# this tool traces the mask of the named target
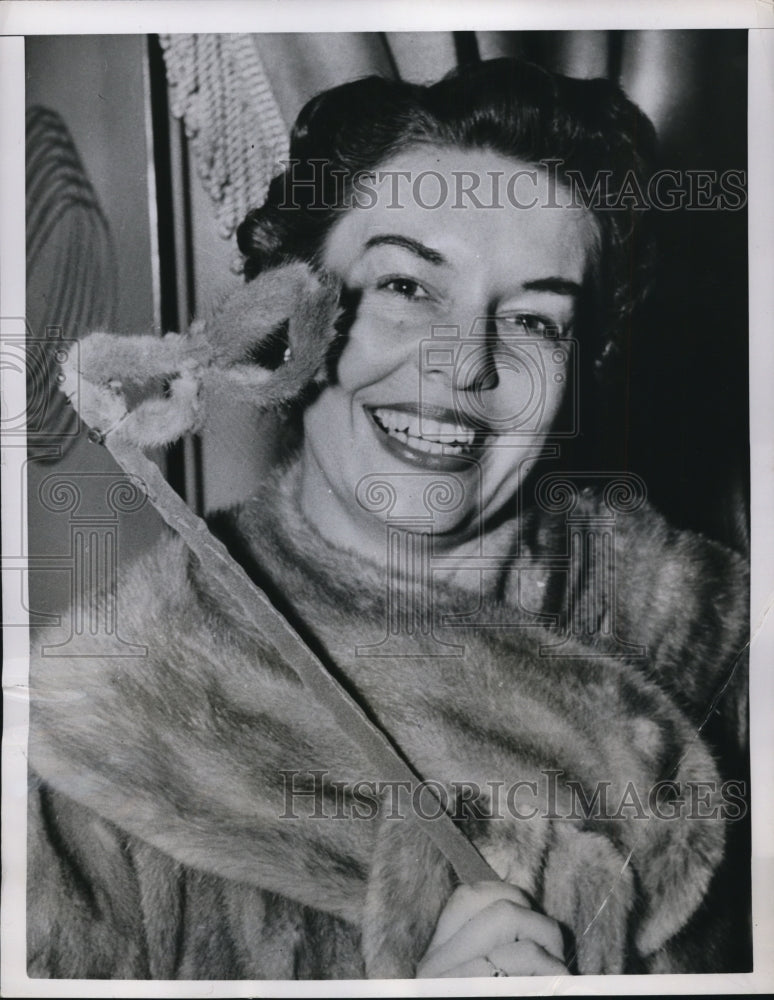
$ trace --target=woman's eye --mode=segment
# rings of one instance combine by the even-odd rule
[[[413,279],[405,277],[392,277],[379,282],[378,288],[389,291],[409,300],[414,301],[426,299],[431,297],[419,282]]]
[[[540,316],[532,314],[518,313],[520,314],[504,315],[497,317],[498,322],[510,329],[537,337],[556,336],[561,332],[559,326],[556,322]]]

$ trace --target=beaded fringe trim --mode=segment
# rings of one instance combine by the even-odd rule
[[[220,236],[229,240],[249,209],[262,204],[272,177],[281,170],[280,162],[288,157],[288,130],[276,101],[252,36],[243,34],[161,34],[160,38],[165,60],[172,113],[183,121],[201,180],[214,205]]]

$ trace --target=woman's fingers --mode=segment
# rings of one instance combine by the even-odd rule
[[[434,935],[428,948],[428,952],[450,939],[466,922],[491,903],[500,898],[509,900],[524,907],[530,907],[530,901],[526,894],[514,885],[500,881],[486,881],[468,885],[461,885],[454,891],[439,918]]]
[[[494,966],[483,957],[479,957],[470,961],[458,965],[451,969],[435,974],[433,978],[461,978],[488,977],[493,975],[495,970]]]
[[[499,946],[486,956],[482,956],[463,962],[436,974],[436,978],[458,978],[506,976],[560,976],[569,975],[568,969],[557,959],[532,941],[519,941]]]
[[[563,955],[563,945],[561,932],[557,923],[549,918],[514,902],[510,899],[498,898],[472,917],[444,942],[429,949],[417,972],[420,977],[434,977],[443,974],[447,970],[483,956],[490,955],[500,946],[517,942],[533,945],[552,957],[560,966]]]
[[[522,940],[495,948],[485,956],[493,966],[509,975],[570,975],[569,971],[562,961],[553,953],[548,951],[533,940]],[[494,971],[491,967],[488,974],[492,975]]]

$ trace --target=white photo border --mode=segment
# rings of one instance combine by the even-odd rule
[[[608,0],[544,0],[496,2],[392,0],[384,5],[365,0],[252,0],[212,3],[207,0],[107,0],[5,1],[0,9],[0,334],[12,336],[25,313],[24,224],[24,35],[219,31],[323,31],[731,28],[749,28],[749,174],[750,408],[752,555],[751,729],[752,739],[752,875],[755,972],[736,975],[587,977],[556,980],[541,979],[345,982],[187,982],[30,980],[26,975],[24,910],[26,861],[25,832],[27,697],[27,652],[24,596],[3,577],[4,637],[4,706],[2,820],[2,996],[117,996],[136,997],[293,996],[440,996],[465,995],[766,993],[774,990],[774,693],[774,419],[774,196],[774,3],[755,0],[650,0],[623,4]],[[26,450],[17,438],[2,443],[2,552],[26,551],[26,521],[20,488]],[[3,417],[25,411],[25,372],[2,368]]]

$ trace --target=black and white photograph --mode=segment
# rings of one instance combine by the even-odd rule
[[[773,215],[760,179],[774,164],[774,43],[751,19],[668,22],[554,16],[544,24],[493,4],[455,19],[433,4],[404,25],[385,8],[364,24],[290,2],[245,4],[221,23],[172,3],[176,16],[61,29],[45,3],[32,30],[1,24],[5,82],[16,71],[19,91],[3,91],[2,248],[4,726],[3,995],[122,995],[378,995],[528,995],[549,992],[759,992],[772,985],[771,710],[770,654],[772,412],[762,373],[771,377]]]

